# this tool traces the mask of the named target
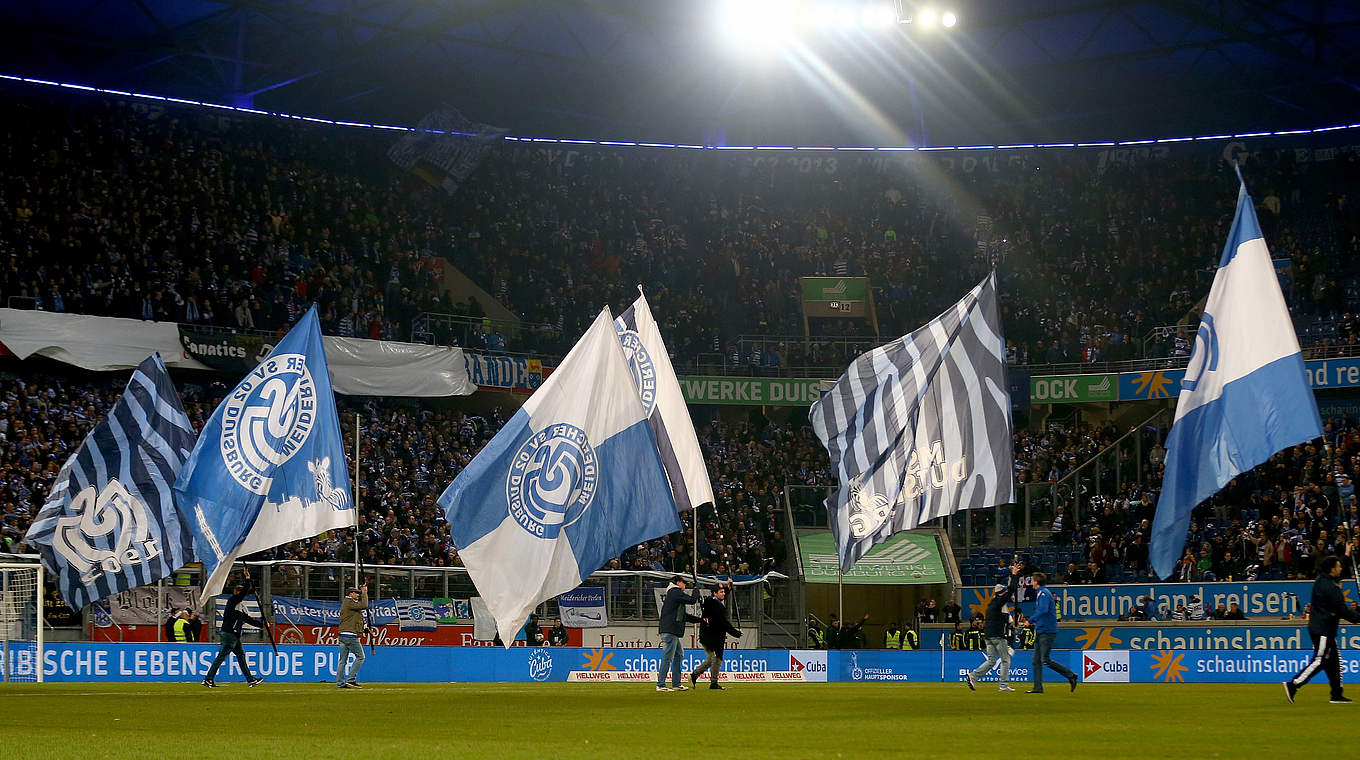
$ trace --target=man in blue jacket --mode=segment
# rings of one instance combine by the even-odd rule
[[[1031,583],[1035,591],[1035,611],[1031,617],[1036,637],[1032,662],[1033,686],[1027,693],[1043,693],[1043,669],[1046,665],[1065,678],[1069,683],[1071,691],[1075,691],[1078,680],[1077,675],[1061,664],[1050,659],[1050,652],[1057,635],[1057,622],[1055,601],[1052,594],[1046,587],[1047,576],[1041,572],[1037,572],[1032,575]]]
[[[672,578],[664,596],[659,623],[659,632],[663,647],[663,655],[658,671],[657,691],[684,691],[689,689],[682,683],[683,651],[681,642],[686,621],[701,622],[701,619],[690,615],[686,612],[686,606],[698,602],[697,595],[686,594],[687,583],[683,577],[677,575]],[[672,676],[672,686],[668,688],[666,684],[666,675],[669,670]]]

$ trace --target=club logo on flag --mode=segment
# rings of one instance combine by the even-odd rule
[[[866,537],[877,531],[892,514],[892,501],[885,495],[864,489],[864,478],[860,478],[850,485],[852,509],[850,519],[850,528],[853,536],[858,539]]]
[[[1208,311],[1203,311],[1202,316],[1202,322],[1197,332],[1195,345],[1190,362],[1182,382],[1182,389],[1194,391],[1197,386],[1199,379],[1205,371],[1218,371],[1218,337],[1215,329],[1213,317]]]
[[[657,384],[655,367],[642,339],[636,331],[624,328],[616,322],[616,328],[636,384],[646,413],[650,416],[655,408],[657,400]]]
[[[96,498],[96,486],[87,486],[72,501],[70,508],[76,515],[58,518],[52,547],[78,572],[81,581],[88,584],[105,573],[120,573],[125,565],[138,565],[158,557],[162,552],[155,538],[150,535],[150,522],[145,504],[129,491],[116,478],[110,480]],[[112,535],[116,544],[110,549],[100,549],[95,545],[98,538]]]
[[[574,524],[591,504],[596,491],[598,468],[596,456],[585,431],[571,424],[559,423],[545,428],[527,440],[518,450],[511,463],[506,489],[509,513],[524,530],[539,538],[555,539],[563,527]]]
[[[280,354],[261,363],[233,392],[223,407],[220,453],[227,469],[238,483],[256,495],[268,495],[272,481],[271,468],[283,465],[306,443],[315,421],[316,390],[304,354]]]

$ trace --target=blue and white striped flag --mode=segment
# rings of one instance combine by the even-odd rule
[[[707,469],[688,408],[659,330],[644,295],[640,294],[637,300],[614,321],[643,404],[655,436],[677,509],[682,511],[715,501]]]
[[[458,552],[492,616],[503,642],[511,642],[537,604],[577,587],[585,578],[627,548],[680,529],[680,522],[653,435],[607,307],[549,378],[463,470],[439,498]]]
[[[348,480],[346,460],[318,319],[314,305],[258,366],[230,392],[211,417],[175,485],[176,506],[194,533],[194,553],[207,572],[202,595],[206,599],[221,593],[235,559],[330,530],[355,526],[355,511]]]
[[[1000,325],[995,271],[946,312],[913,333],[859,356],[830,391],[813,405],[809,415],[815,432],[827,450],[841,487],[826,503],[842,571],[847,573],[870,548],[896,533],[958,511],[1014,502],[1011,410]]]
[[[195,435],[174,386],[158,353],[139,364],[121,397],[60,470],[49,497],[25,537],[39,551],[45,568],[56,577],[62,598],[76,611],[93,602],[161,579],[188,562],[191,537],[174,506],[172,486],[195,443]]]
[[[1152,567],[1163,579],[1171,576],[1184,546],[1192,509],[1237,475],[1258,465],[1282,449],[1322,435],[1319,413],[1308,381],[1297,337],[1245,183],[1239,189],[1236,212],[1204,310],[1177,404],[1172,430],[1168,435],[1163,488],[1157,506],[1149,551]]]

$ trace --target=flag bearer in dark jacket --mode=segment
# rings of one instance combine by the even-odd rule
[[[986,608],[984,615],[983,633],[985,640],[986,659],[982,665],[964,677],[970,690],[976,690],[976,682],[992,670],[999,660],[1001,664],[1000,691],[1014,691],[1009,682],[1010,661],[1011,657],[1007,633],[1008,619],[1003,607],[1013,599],[1018,586],[1020,566],[1015,564],[1011,568],[1011,576],[1007,585],[997,584],[994,588],[994,593]]]
[[[724,689],[719,682],[722,667],[725,638],[729,633],[739,639],[742,633],[730,624],[726,614],[725,601],[732,582],[729,581],[727,586],[719,586],[710,598],[704,600],[702,607],[699,640],[707,656],[705,662],[689,674],[690,685],[695,687],[698,676],[707,670],[710,674],[710,689],[720,690]]]
[[[257,627],[263,627],[263,621],[251,617],[239,608],[240,603],[255,588],[247,570],[244,584],[238,584],[233,587],[233,593],[226,603],[221,634],[221,644],[211,667],[202,683],[205,687],[216,688],[215,676],[230,652],[234,653],[241,670],[249,686],[254,686],[263,681],[263,678],[252,676],[240,639],[243,627],[248,622]]]
[[[659,623],[659,632],[663,647],[663,655],[658,672],[657,691],[683,691],[689,688],[682,683],[683,653],[682,639],[686,622],[701,622],[699,618],[687,614],[686,606],[698,602],[697,595],[686,594],[687,582],[683,577],[677,575],[672,578],[664,596]],[[665,680],[668,670],[671,674],[672,687],[666,687]]]
[[[1339,619],[1344,619],[1352,623],[1360,623],[1360,615],[1346,606],[1339,581],[1342,569],[1341,560],[1335,556],[1328,556],[1321,561],[1319,574],[1313,586],[1311,604],[1312,612],[1309,618],[1309,632],[1314,644],[1314,655],[1303,669],[1292,680],[1283,683],[1288,699],[1292,704],[1298,690],[1321,670],[1325,670],[1330,683],[1331,693],[1330,702],[1334,704],[1346,704],[1352,701],[1343,695],[1340,662],[1336,640]]]

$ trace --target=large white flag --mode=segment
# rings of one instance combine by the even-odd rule
[[[638,299],[614,321],[655,437],[677,509],[682,511],[714,501],[712,487],[691,417],[659,330],[644,295],[640,294]]]
[[[585,578],[627,548],[680,529],[680,522],[651,430],[607,307],[548,379],[439,497],[461,560],[494,617],[503,642],[511,642],[537,604],[578,587]]]

